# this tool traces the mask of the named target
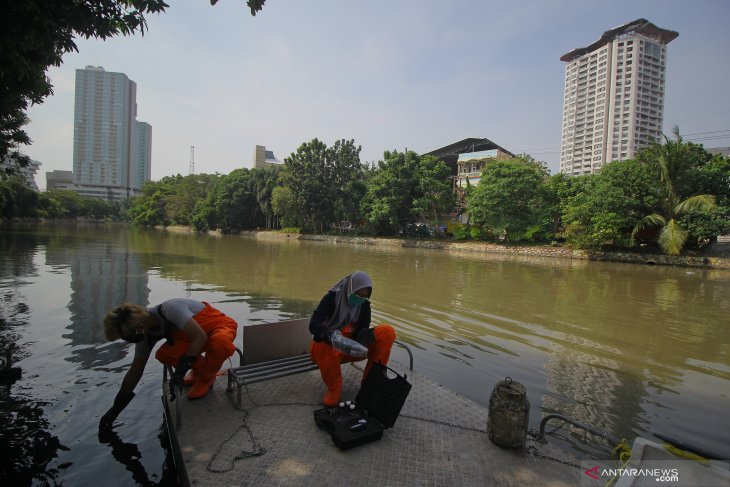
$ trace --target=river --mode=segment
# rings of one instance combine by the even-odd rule
[[[455,254],[437,250],[394,248],[291,240],[261,241],[239,237],[177,233],[112,224],[18,224],[0,229],[0,353],[11,352],[14,366],[22,368],[22,378],[13,384],[0,386],[0,478],[12,480],[8,485],[174,485],[167,452],[160,397],[161,366],[150,360],[133,402],[119,417],[112,436],[98,438],[97,423],[112,401],[131,358],[131,347],[122,342],[105,342],[102,320],[106,310],[125,300],[147,305],[177,296],[209,301],[241,324],[309,316],[324,292],[343,276],[357,269],[369,272],[375,284],[372,298],[374,322],[390,322],[414,352],[417,371],[486,406],[494,383],[508,376],[526,386],[531,407],[530,427],[537,428],[543,415],[557,412],[629,440],[659,432],[710,451],[730,456],[730,273],[723,271],[501,255]],[[581,432],[564,429],[553,433],[548,441],[583,458],[608,458],[611,445]],[[394,349],[393,359],[407,364],[407,357],[401,349]]]

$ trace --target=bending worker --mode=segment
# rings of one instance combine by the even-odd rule
[[[371,317],[370,297],[372,293],[372,280],[366,272],[356,271],[337,282],[321,300],[310,320],[309,329],[313,336],[313,340],[310,350],[312,359],[318,366],[327,390],[322,402],[326,406],[333,406],[339,403],[342,385],[341,363],[358,361],[367,357],[368,361],[363,376],[364,381],[373,363],[379,362],[383,365],[387,365],[391,349],[396,337],[393,327],[385,323],[370,329]]]
[[[171,386],[192,385],[186,397],[190,399],[199,399],[209,392],[223,363],[235,350],[234,341],[238,327],[235,321],[207,303],[185,298],[178,298],[165,301],[157,306],[146,308],[135,304],[125,303],[109,311],[104,318],[104,332],[108,340],[122,339],[135,345],[132,363],[124,378],[120,389],[111,408],[101,419],[100,428],[110,428],[115,419],[134,397],[134,389],[140,380],[154,345],[163,338],[168,341],[157,350],[155,357],[164,364],[175,367]]]

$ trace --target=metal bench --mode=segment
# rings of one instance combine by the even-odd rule
[[[311,335],[308,328],[309,318],[271,323],[254,324],[243,327],[243,350],[239,367],[233,367],[228,370],[226,392],[231,400],[241,408],[241,395],[245,385],[310,371],[318,369],[317,365],[311,361],[309,350]],[[409,355],[409,368],[413,370],[413,354],[406,344],[396,341],[397,345],[405,349]]]
[[[233,403],[241,408],[241,396],[245,385],[310,371],[318,369],[317,365],[311,361],[309,350],[311,339],[308,326],[310,319],[300,319],[269,323],[253,324],[242,327],[243,351],[236,346],[236,351],[239,357],[239,366],[228,368],[226,393]],[[163,366],[163,403],[166,408],[170,407],[174,408],[174,428],[179,431],[182,427],[182,401],[172,400],[170,396],[181,397],[183,390],[169,391],[169,380],[173,372],[172,367]],[[395,344],[405,349],[409,356],[409,369],[413,370],[413,353],[406,344],[396,340]]]

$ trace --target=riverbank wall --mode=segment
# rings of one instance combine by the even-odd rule
[[[399,248],[414,248],[488,254],[503,254],[530,257],[543,257],[627,263],[647,265],[664,265],[682,267],[730,270],[730,259],[718,257],[692,256],[671,256],[660,254],[647,254],[637,253],[575,250],[568,247],[540,245],[505,245],[486,242],[408,239],[375,237],[324,235],[288,233],[277,231],[242,231],[238,235],[244,238],[263,240],[284,240],[289,239],[307,241],[320,241],[340,244],[363,245]]]

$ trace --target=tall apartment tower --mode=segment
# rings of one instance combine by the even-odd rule
[[[134,160],[135,164],[134,177],[134,182],[133,187],[137,188],[141,188],[143,184],[151,179],[151,151],[152,129],[151,125],[145,122],[137,121],[135,124],[135,155]]]
[[[123,73],[107,72],[102,67],[88,66],[84,69],[76,69],[75,92],[73,169],[75,190],[81,194],[113,200],[123,199],[136,193],[149,175],[145,169],[140,167],[138,156],[140,152],[137,142],[138,136],[136,94],[136,84]],[[150,166],[149,153],[145,153],[148,160],[142,163]],[[151,147],[151,140],[141,142]],[[146,134],[151,135],[151,128]]]
[[[653,140],[659,140],[662,134],[666,64],[666,45],[678,36],[677,32],[660,28],[643,18],[604,32],[600,39],[586,47],[574,49],[559,58],[566,63],[560,165],[560,171],[569,175],[593,174],[605,164],[612,161],[629,159]]]

